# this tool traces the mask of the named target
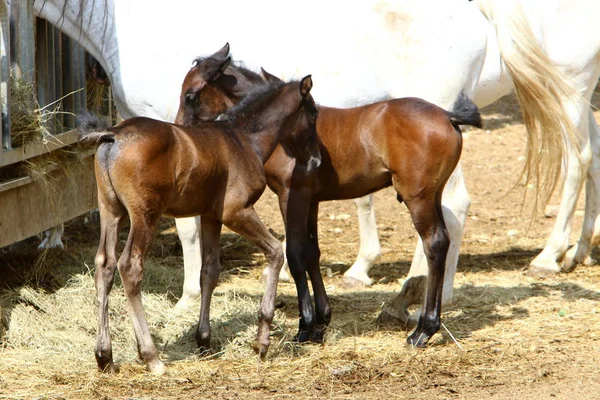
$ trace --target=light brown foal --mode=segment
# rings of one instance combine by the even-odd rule
[[[331,319],[331,309],[319,268],[320,251],[318,244],[317,226],[318,204],[322,201],[358,198],[392,185],[397,193],[398,200],[405,203],[423,243],[430,270],[425,287],[425,299],[417,327],[407,340],[411,345],[423,347],[440,326],[442,289],[447,251],[450,245],[442,211],[441,200],[443,188],[458,162],[462,147],[462,137],[458,124],[481,126],[478,108],[465,96],[460,96],[451,113],[421,99],[413,98],[395,99],[349,109],[338,109],[319,106],[317,130],[321,143],[322,165],[310,174],[300,167],[282,144],[275,150],[264,166],[268,185],[278,196],[286,227],[287,254],[289,266],[297,287],[300,316],[297,341],[322,341],[324,332]],[[182,86],[182,97],[178,117],[182,123],[193,123],[195,111],[202,107],[205,115],[215,115],[225,110],[217,105],[226,103],[217,99],[228,89],[221,87],[229,81],[217,77],[240,76],[242,67],[230,65],[230,60],[222,56],[216,60],[225,66],[217,76],[207,77],[198,66],[189,71]],[[316,312],[313,308],[306,276],[308,272],[313,287]],[[206,82],[199,91],[188,84],[193,81]],[[262,71],[268,81],[277,82],[278,78]],[[190,104],[189,97],[202,99],[203,103]]]
[[[96,271],[95,280],[99,305],[98,329],[95,355],[99,370],[114,371],[108,319],[108,296],[111,289],[116,267],[121,275],[138,345],[139,356],[151,372],[161,374],[166,370],[150,335],[141,299],[141,287],[145,257],[150,246],[157,222],[161,215],[176,217],[202,216],[202,243],[203,265],[201,277],[202,296],[201,311],[196,337],[199,346],[210,346],[209,310],[211,297],[219,276],[219,242],[222,224],[247,238],[265,253],[270,271],[259,312],[259,328],[254,348],[262,357],[266,354],[269,344],[270,325],[273,319],[278,275],[284,258],[280,242],[270,234],[252,207],[266,187],[263,165],[279,143],[301,143],[309,146],[291,146],[308,154],[297,154],[306,161],[306,169],[316,168],[321,161],[315,133],[316,108],[310,93],[312,81],[308,75],[300,82],[277,82],[259,86],[224,116],[225,121],[201,124],[197,127],[185,127],[145,118],[131,118],[114,127],[106,129],[93,120],[84,121],[81,130],[84,139],[98,141],[95,164],[101,225],[101,237],[95,261]],[[125,248],[117,264],[116,249],[119,225],[127,215],[131,225]]]

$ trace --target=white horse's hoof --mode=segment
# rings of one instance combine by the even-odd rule
[[[343,277],[343,285],[348,288],[368,287],[372,285],[372,281],[366,274],[362,275],[349,275],[346,273]]]
[[[200,298],[200,295],[192,296],[184,294],[175,305],[175,309],[182,310],[186,310],[192,308],[192,306],[197,304]]]
[[[527,271],[527,276],[535,278],[543,278],[555,275],[561,272],[559,265],[555,261],[549,262],[551,261],[541,262],[534,260],[530,265]]]

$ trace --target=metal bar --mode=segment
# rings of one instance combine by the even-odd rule
[[[0,88],[0,127],[2,135],[2,148],[11,149],[10,130],[10,116],[9,112],[10,90],[10,33],[9,24],[10,26],[9,11],[6,2],[2,1],[0,4]]]

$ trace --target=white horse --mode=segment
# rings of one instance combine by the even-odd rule
[[[229,1],[216,3],[182,0],[168,6],[149,7],[145,0],[35,0],[34,12],[54,24],[85,47],[102,65],[110,78],[117,107],[124,118],[139,115],[172,121],[178,106],[179,87],[192,59],[199,54],[210,54],[228,40],[234,46],[237,58],[256,68],[263,65],[284,79],[302,73],[312,73],[315,84],[313,95],[321,104],[340,107],[357,106],[378,100],[411,95],[421,97],[448,109],[461,91],[473,98],[485,58],[487,71],[478,89],[505,94],[512,88],[510,80],[499,81],[505,67],[520,69],[519,60],[531,68],[519,72],[519,79],[513,79],[517,92],[527,92],[540,77],[529,73],[542,65],[549,79],[538,89],[535,115],[545,130],[540,137],[535,129],[530,130],[530,142],[556,144],[543,154],[541,171],[553,183],[562,164],[569,166],[567,177],[582,174],[592,156],[573,156],[579,152],[573,131],[568,129],[570,120],[581,131],[588,131],[579,120],[589,121],[586,112],[579,119],[564,114],[560,102],[551,102],[552,98],[564,99],[568,111],[577,107],[568,102],[571,87],[561,88],[562,77],[533,38],[554,37],[551,32],[543,35],[545,26],[567,30],[565,20],[550,22],[562,0],[545,1],[536,8],[549,12],[530,14],[539,1],[522,1],[527,18],[521,22],[535,27],[530,37],[527,29],[510,30],[515,24],[510,15],[522,16],[513,2],[481,2],[489,10],[486,18],[477,5],[463,0],[435,0],[412,2],[373,0],[352,3],[308,0],[296,5],[292,19],[289,8],[276,1],[243,2]],[[453,281],[464,224],[470,202],[459,166],[447,186],[444,198],[444,213],[452,243],[444,285],[444,304],[451,300]],[[176,220],[184,252],[185,279],[183,295],[178,304],[184,306],[199,295],[199,272],[201,265],[198,217]],[[422,294],[420,282],[427,273],[422,247],[418,247],[402,296],[402,306],[420,301]],[[368,219],[372,229],[361,229],[361,252],[349,275],[361,267],[366,273],[380,252],[372,213]],[[592,70],[585,84],[571,85],[585,96],[598,78],[597,70]],[[563,65],[548,47],[550,59],[563,66],[577,59],[579,46],[569,46],[574,53],[565,55]],[[557,219],[569,225],[575,200],[570,199]],[[576,6],[582,16],[591,16],[597,7],[591,0]],[[589,254],[582,244],[572,258],[577,262]],[[589,136],[582,133],[581,148],[590,153]],[[536,164],[540,151],[534,146],[530,161]],[[580,177],[569,195],[577,194],[581,185]],[[552,260],[555,266],[561,254],[555,254]],[[588,213],[595,220],[596,207]],[[498,37],[490,21],[497,23]],[[526,60],[533,55],[533,68]],[[577,26],[584,30],[586,21]],[[486,97],[491,102],[497,94]],[[219,18],[226,9],[226,18]]]

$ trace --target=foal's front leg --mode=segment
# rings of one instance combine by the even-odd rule
[[[319,343],[323,342],[325,331],[331,320],[331,308],[324,284],[320,269],[320,251],[318,241],[318,203],[312,203],[308,211],[306,246],[305,245],[307,270],[311,280],[314,295],[316,310],[316,315],[315,324],[311,336],[311,341]]]
[[[282,208],[282,212],[286,217],[286,253],[288,262],[297,290],[299,314],[300,314],[299,327],[296,339],[299,342],[305,342],[311,339],[315,325],[315,313],[312,302],[308,285],[307,274],[308,237],[308,217],[310,204],[311,194],[310,190],[294,190],[289,193],[288,200],[286,204],[279,203]]]
[[[266,256],[269,271],[267,277],[265,290],[259,312],[259,324],[256,342],[253,345],[254,350],[262,357],[266,356],[270,342],[269,337],[271,324],[274,316],[275,308],[275,300],[276,296],[279,272],[283,264],[283,254],[281,242],[271,235],[256,213],[253,207],[249,207],[227,217],[222,221],[228,228],[245,237],[262,250]]]

